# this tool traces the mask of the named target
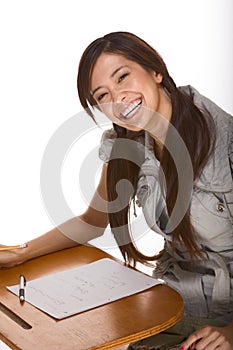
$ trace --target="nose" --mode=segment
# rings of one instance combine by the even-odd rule
[[[115,90],[113,91],[112,92],[112,98],[114,103],[121,103],[125,102],[127,95],[128,94],[124,91]]]
[[[127,101],[127,92],[116,89],[112,91],[112,111],[114,116],[117,117],[118,117],[122,109],[123,104]]]

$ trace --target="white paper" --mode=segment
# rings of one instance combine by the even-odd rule
[[[25,297],[26,301],[57,319],[61,319],[113,301],[139,292],[161,283],[162,282],[129,268],[111,259],[105,258],[92,263],[53,274],[27,282],[25,293]],[[19,291],[19,285],[7,287],[7,289],[17,295]]]

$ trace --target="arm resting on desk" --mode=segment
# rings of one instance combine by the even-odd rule
[[[11,267],[33,258],[67,248],[73,247],[77,245],[86,243],[92,239],[101,236],[104,232],[108,224],[107,206],[106,173],[107,168],[105,164],[103,167],[101,178],[97,189],[87,210],[81,215],[73,218],[67,221],[48,232],[28,242],[28,248],[8,251],[6,252],[0,252],[0,267]]]

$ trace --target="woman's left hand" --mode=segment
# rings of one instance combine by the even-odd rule
[[[184,341],[180,350],[194,349],[199,350],[212,350],[216,349],[221,350],[233,350],[233,322],[229,325],[224,327],[220,327],[206,326],[198,330],[192,334]]]

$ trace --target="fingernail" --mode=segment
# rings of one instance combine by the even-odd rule
[[[179,350],[184,350],[184,347],[182,345]]]

